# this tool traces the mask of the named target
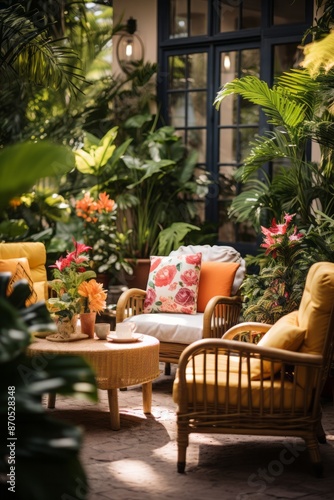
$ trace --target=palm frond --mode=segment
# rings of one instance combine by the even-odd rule
[[[265,164],[271,161],[279,159],[287,159],[295,162],[298,152],[297,145],[289,135],[280,129],[276,129],[261,136],[256,137],[255,141],[251,142],[250,144],[252,148],[250,154],[244,161],[243,167],[238,170],[236,174],[236,178],[238,181],[245,182],[257,170]],[[298,143],[298,148],[301,146]]]
[[[242,192],[234,198],[229,209],[229,216],[235,218],[239,222],[246,222],[251,220],[256,230],[260,230],[261,223],[264,214],[269,215],[270,218],[275,217],[281,212],[281,205],[274,206],[270,190],[270,184],[267,176],[263,173],[265,181],[254,178],[249,181]]]
[[[334,49],[334,31],[331,31],[326,37],[320,40],[311,43],[306,45],[303,50],[304,52],[304,59],[301,64],[302,67],[307,68],[312,78],[314,78],[322,72],[328,73],[334,66],[334,61],[333,57]]]
[[[74,80],[80,81],[84,80],[81,69],[75,65],[79,58],[72,49],[64,45],[62,40],[52,41],[47,34],[47,25],[36,27],[20,5],[15,8],[0,10],[0,44],[1,48],[0,69],[4,80],[13,79],[13,74],[18,79],[26,78],[38,85],[42,84],[57,89],[65,82],[74,90],[79,90]]]
[[[236,79],[231,82],[226,83],[218,93],[215,99],[214,104],[218,110],[223,99],[232,94],[239,94],[250,102],[260,106],[268,118],[268,122],[277,126],[284,126],[288,128],[298,126],[304,119],[307,111],[307,107],[304,103],[298,102],[295,96],[284,89],[277,86],[270,89],[267,83],[254,76],[247,76],[240,79]]]
[[[318,86],[316,82],[311,77],[309,73],[303,69],[292,69],[288,72],[285,72],[280,76],[276,80],[277,85],[285,89],[293,96],[298,99],[298,101],[306,106],[306,111],[305,118],[306,120],[308,115],[311,116],[315,105]]]

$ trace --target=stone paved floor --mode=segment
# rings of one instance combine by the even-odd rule
[[[55,410],[50,410],[55,416],[79,424],[84,430],[84,444],[82,450],[82,462],[88,475],[90,486],[89,500],[163,500],[168,499],[181,500],[223,500],[301,499],[305,500],[334,499],[334,406],[331,402],[324,404],[323,424],[327,434],[327,444],[319,446],[325,467],[324,477],[319,479],[312,475],[307,453],[302,440],[262,437],[191,434],[187,455],[186,474],[177,474],[176,469],[176,430],[175,405],[171,398],[172,378],[161,375],[153,384],[152,416],[145,416],[142,412],[142,396],[140,386],[119,392],[119,402],[121,414],[121,431],[111,431],[109,425],[108,401],[106,391],[99,391],[100,400],[97,405],[80,400],[58,397]]]

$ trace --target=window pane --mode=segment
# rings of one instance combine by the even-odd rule
[[[179,55],[181,56],[172,56],[168,58],[169,74],[169,89],[186,89],[186,56]]]
[[[207,104],[206,97],[206,92],[189,92],[188,97],[188,114],[187,125],[191,127],[194,126],[202,126],[206,124],[206,108]]]
[[[302,57],[302,51],[298,48],[300,44],[293,43],[289,44],[276,45],[274,48],[274,78],[280,75],[284,72],[286,72],[293,68],[297,68]]]
[[[195,36],[207,34],[207,24],[208,26],[207,18],[208,12],[207,14],[208,6],[209,2],[201,0],[191,0],[190,26],[190,36]]]
[[[278,25],[300,23],[306,22],[305,15],[305,0],[274,0],[273,5],[273,14],[274,12],[273,24]]]
[[[250,28],[259,27],[261,23],[261,0],[248,0],[238,1],[222,0],[220,3],[221,7],[220,12],[220,32],[227,32]]]
[[[190,88],[207,88],[207,53],[196,53],[188,55],[188,84]]]
[[[170,38],[175,38],[184,37],[188,36],[188,19],[187,4],[187,0],[171,0],[170,7]]]
[[[179,127],[183,128],[186,123],[185,108],[186,98],[186,94],[182,92],[176,92],[172,94],[169,94],[169,104],[168,104],[170,124],[174,127]]]
[[[207,143],[206,136],[207,138],[207,133],[206,129],[199,129],[197,130],[189,130],[188,135],[188,142],[187,140],[188,145],[196,150],[198,156],[197,163],[206,163],[206,153]]]
[[[249,140],[253,138],[258,129],[259,115],[259,107],[236,95],[233,95],[226,98],[221,104],[219,109],[220,117],[220,133],[219,142],[220,146],[219,153],[219,163],[225,163],[239,164],[249,153]],[[221,53],[221,79],[222,85],[234,79],[250,75],[259,76],[260,60],[260,51],[257,49],[248,49],[246,50]]]

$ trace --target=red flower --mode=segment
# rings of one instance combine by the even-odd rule
[[[190,306],[194,304],[195,302],[195,292],[187,288],[181,288],[177,293],[175,296],[175,302],[183,306]]]
[[[177,270],[175,265],[168,265],[163,267],[158,271],[157,272],[155,278],[155,283],[157,287],[166,286],[172,282],[176,274]]]

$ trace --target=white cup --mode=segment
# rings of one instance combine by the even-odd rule
[[[96,323],[95,326],[95,332],[98,338],[101,339],[106,339],[107,336],[110,332],[110,324],[108,323]]]
[[[133,322],[124,322],[120,323],[117,323],[115,333],[116,331],[116,336],[119,338],[128,338],[132,337],[132,333],[136,330],[136,324]]]

